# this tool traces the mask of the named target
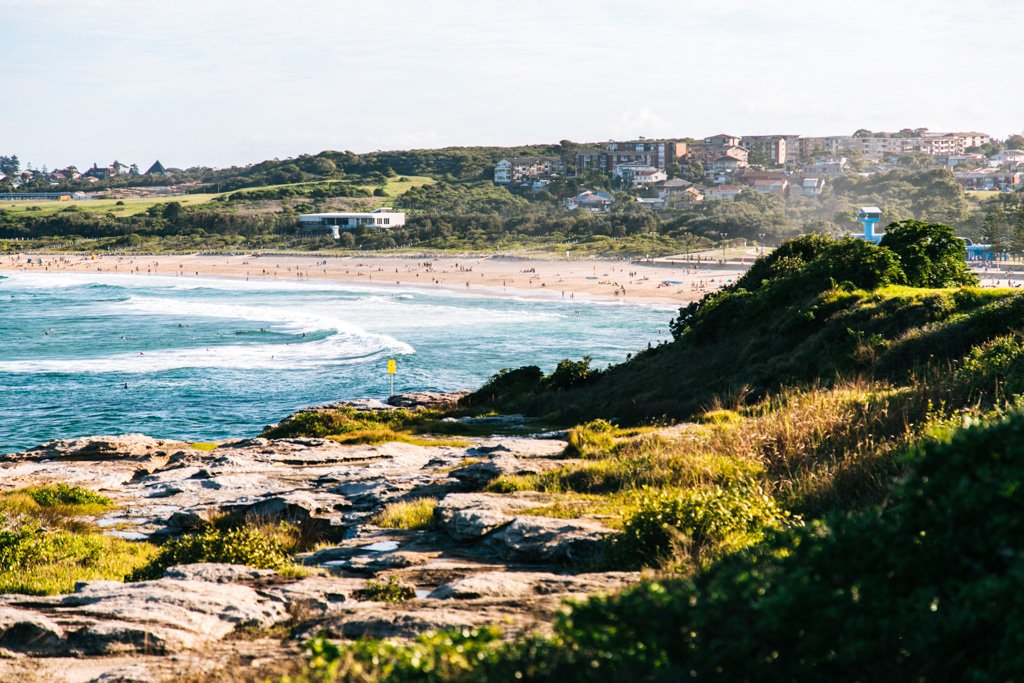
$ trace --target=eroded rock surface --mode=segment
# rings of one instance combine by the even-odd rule
[[[543,511],[555,501],[547,494],[532,492],[501,494],[481,491],[495,478],[538,474],[565,465],[563,440],[510,436],[468,439],[469,446],[420,446],[398,443],[354,447],[323,439],[244,439],[221,444],[212,450],[138,435],[54,441],[23,453],[0,457],[0,490],[51,482],[78,483],[111,497],[118,507],[94,520],[107,534],[157,542],[194,530],[213,518],[293,522],[318,545],[294,558],[307,574],[287,575],[235,565],[199,564],[171,567],[161,579],[134,583],[97,581],[79,584],[73,594],[43,597],[0,595],[0,680],[105,681],[171,680],[182,674],[236,668],[238,672],[296,656],[304,639],[321,631],[338,638],[370,636],[406,638],[431,629],[501,623],[513,630],[544,629],[565,598],[618,589],[639,578],[633,573],[597,571],[610,531],[597,520],[545,518]],[[371,521],[387,504],[423,498],[437,499],[432,524],[423,530],[380,529]],[[416,599],[392,605],[365,599],[368,581],[392,578],[416,588]],[[418,395],[395,402],[403,407],[451,399]],[[519,424],[517,417],[495,425]]]

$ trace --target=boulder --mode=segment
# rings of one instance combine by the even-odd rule
[[[502,539],[510,559],[517,561],[587,565],[597,561],[605,554],[606,542],[613,532],[599,523],[587,521],[524,516],[517,519],[505,529]]]
[[[14,652],[47,656],[60,656],[65,646],[64,640],[65,636],[64,630],[54,621],[39,613],[22,609],[0,606],[0,648]]]
[[[615,591],[639,580],[639,573],[617,572],[566,575],[544,572],[487,571],[470,575],[438,587],[429,594],[428,598],[439,599],[516,598],[528,596],[577,594]]]
[[[449,475],[458,480],[471,490],[478,490],[483,488],[492,481],[503,476],[513,476],[539,474],[550,469],[556,468],[559,464],[537,459],[521,459],[504,455],[500,455],[490,459],[470,464],[452,471]]]
[[[263,578],[276,575],[274,570],[252,568],[248,566],[222,563],[195,563],[197,564],[176,565],[165,570],[164,577],[168,579],[191,581],[201,581],[211,583],[224,583],[251,582]]]
[[[394,407],[412,409],[423,408],[437,410],[447,410],[455,407],[459,400],[471,392],[465,391],[456,391],[452,392],[413,392],[393,395],[387,400],[387,404]]]
[[[0,609],[0,624],[6,619],[11,626],[2,647],[34,656],[107,656],[117,654],[161,654],[201,648],[224,637],[240,625],[269,626],[288,617],[285,605],[262,596],[250,587],[236,584],[174,579],[161,579],[155,581],[124,583],[113,581],[80,582],[72,595],[47,597],[3,596],[7,606]],[[23,618],[18,613],[30,607],[42,611],[47,616],[34,615],[31,620]]]
[[[328,494],[326,501],[322,496],[310,491],[295,491],[290,493],[273,496],[254,502],[224,506],[223,510],[244,519],[264,519],[296,523],[315,536],[327,540],[338,540],[344,536],[346,529],[343,516],[334,511],[334,505],[345,505],[345,499]]]
[[[449,494],[439,501],[434,513],[436,519],[447,534],[457,541],[470,541],[478,539],[513,522],[517,514],[523,511],[548,504],[549,500],[541,494],[529,493],[518,493],[510,495],[485,494],[481,493],[456,493]]]

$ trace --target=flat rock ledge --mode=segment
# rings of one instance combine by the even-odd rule
[[[198,564],[170,567],[161,579],[132,583],[94,581],[79,583],[71,594],[51,596],[0,595],[0,680],[81,682],[162,681],[200,673],[261,681],[262,666],[299,657],[303,640],[320,632],[342,639],[365,637],[411,638],[424,631],[499,623],[512,631],[545,630],[565,599],[618,590],[640,579],[635,572],[609,572],[601,561],[612,532],[597,519],[564,519],[544,516],[554,499],[539,492],[494,493],[481,491],[498,476],[538,475],[566,464],[564,439],[515,436],[467,439],[468,447],[421,446],[399,443],[353,446],[320,439],[245,439],[225,442],[210,450],[136,434],[54,441],[22,453],[0,456],[0,490],[57,482],[83,485],[113,498],[117,507],[94,520],[104,532],[130,539],[161,541],[190,531],[215,518],[292,522],[319,545],[294,557],[303,570],[285,575],[238,565]],[[422,530],[384,529],[374,525],[375,516],[389,504],[422,498],[437,500],[432,523]],[[415,588],[417,598],[394,605],[365,599],[367,583],[391,578]],[[508,421],[494,420],[495,429],[507,427]]]

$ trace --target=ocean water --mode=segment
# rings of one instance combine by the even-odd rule
[[[134,432],[169,438],[204,440],[251,436],[298,408],[343,399],[388,396],[387,358],[397,359],[396,391],[473,389],[501,368],[535,364],[549,372],[561,358],[589,355],[602,367],[667,336],[673,309],[629,303],[510,299],[430,290],[373,288],[331,283],[272,282],[128,275],[12,272],[0,277],[0,454],[56,438]]]

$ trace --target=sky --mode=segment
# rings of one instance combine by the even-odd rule
[[[14,154],[37,167],[106,165],[115,159],[145,168],[157,158],[170,167],[239,165],[331,149],[357,152],[464,145],[505,145],[650,137],[703,137],[722,132],[733,134],[847,135],[858,129],[978,130],[1000,137],[1024,131],[1024,94],[1019,75],[1024,4],[1015,0],[714,0],[589,0],[358,0],[0,0],[0,42],[5,58],[0,74],[0,155]]]

